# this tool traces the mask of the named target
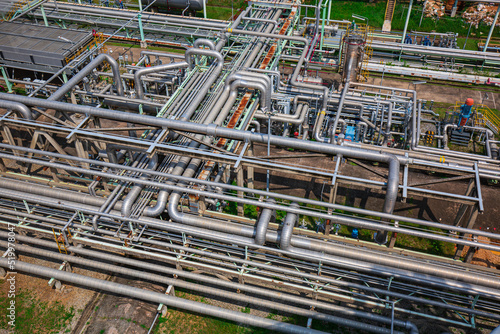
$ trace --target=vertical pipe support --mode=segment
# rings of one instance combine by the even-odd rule
[[[47,27],[49,26],[45,12],[43,4],[40,6],[40,10],[44,21],[45,26]]]
[[[320,41],[320,51],[324,50],[323,49],[324,32],[326,15],[326,3],[323,7],[322,24],[321,34]],[[328,0],[329,2],[331,1],[329,0]]]
[[[484,47],[483,52],[487,52],[487,48],[489,44],[490,40],[496,25],[500,11],[500,2],[498,5],[498,8],[496,13],[491,27],[485,44]]]
[[[410,2],[406,19],[405,24],[401,41],[401,44],[403,44],[405,39],[406,34],[409,20],[411,13],[412,6],[413,2],[413,0],[410,0]]]
[[[141,47],[142,47],[145,41],[144,33],[143,29],[142,20],[142,15],[140,12],[137,16],[141,39]],[[139,3],[141,2],[140,0]]]
[[[13,93],[12,87],[12,83],[9,80],[6,72],[4,67],[2,66],[0,66],[0,67],[2,74],[2,75],[7,86],[8,92],[9,93]]]

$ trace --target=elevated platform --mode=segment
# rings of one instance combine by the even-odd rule
[[[72,55],[92,41],[93,37],[91,32],[57,28],[8,22],[0,22],[0,63],[8,67],[37,70],[38,71],[51,72],[63,67],[66,63],[66,59]]]

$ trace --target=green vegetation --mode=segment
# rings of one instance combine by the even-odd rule
[[[353,21],[352,13],[369,19],[366,23],[376,29],[381,29],[383,24],[386,6],[386,2],[382,1],[369,3],[366,1],[342,1],[332,0],[332,4],[331,19]],[[434,31],[443,33],[450,32],[454,32],[464,37],[467,36],[470,25],[465,22],[459,15],[453,18],[448,16],[444,16],[438,19],[423,17],[420,25],[422,10],[422,5],[414,3],[408,26],[408,31],[413,31],[429,32]],[[403,31],[408,8],[408,3],[397,2],[392,23],[392,29],[396,31]],[[480,23],[477,30],[475,26],[471,27],[469,40],[467,46],[477,48],[477,42],[471,38],[481,38],[485,39],[489,31],[490,27],[483,23]],[[314,17],[314,9],[309,9],[307,13],[307,17]],[[314,5],[318,2],[314,0],[306,0],[306,4]],[[500,33],[497,28],[493,34],[493,37],[500,37]],[[458,44],[462,47],[465,39]]]
[[[246,326],[230,321],[222,320],[217,318],[198,315],[194,313],[182,311],[172,307],[168,307],[168,318],[160,317],[154,329],[153,333],[158,334],[255,334],[274,334],[279,332],[270,330]],[[265,318],[303,326],[307,325],[307,318],[296,316],[290,317],[282,315],[278,311],[270,310],[270,313]],[[313,329],[324,331],[328,333],[339,333],[339,328],[332,324],[315,320],[311,323]],[[182,289],[176,289],[176,296],[195,301],[201,301],[202,297],[191,294]],[[243,313],[251,313],[251,308],[247,307],[239,309]],[[350,330],[349,333],[357,333]]]
[[[52,303],[42,302],[35,297],[31,291],[23,290],[18,292],[15,297],[16,305],[15,303],[16,310],[15,333],[45,334],[58,333],[61,331],[68,331],[73,317],[75,313],[73,308],[66,308],[58,302]],[[11,300],[4,293],[0,298],[0,309],[6,310]],[[0,318],[0,328],[7,329],[11,328],[8,322],[10,319],[4,316]]]

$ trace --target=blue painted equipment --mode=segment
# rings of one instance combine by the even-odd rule
[[[465,126],[472,113],[472,108],[474,103],[473,99],[469,98],[467,98],[465,102],[460,108],[460,112],[459,125],[460,127]]]
[[[352,231],[352,238],[358,239],[359,233],[357,228],[354,228]]]
[[[352,141],[354,142],[356,138],[356,127],[354,126],[346,126],[345,136],[345,140],[348,141]]]

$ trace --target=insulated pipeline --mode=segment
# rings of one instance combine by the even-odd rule
[[[37,275],[48,278],[54,278],[66,282],[94,289],[101,290],[147,301],[159,304],[162,304],[201,314],[215,317],[248,325],[291,334],[324,334],[319,331],[264,318],[225,309],[203,303],[197,302],[129,286],[82,275],[58,270],[45,267],[20,261],[16,261],[16,270],[28,274]],[[8,259],[0,258],[0,266],[8,269]]]

